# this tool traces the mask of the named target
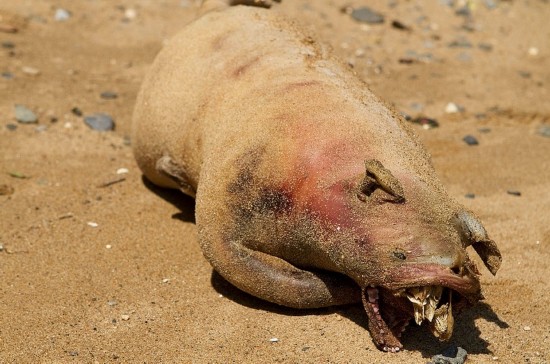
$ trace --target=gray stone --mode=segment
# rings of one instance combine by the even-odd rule
[[[430,364],[462,364],[466,361],[467,357],[467,353],[465,349],[460,347],[452,346],[445,350],[442,354],[438,354],[432,357]]]
[[[28,108],[22,105],[15,105],[15,117],[18,122],[26,124],[32,123],[36,123],[38,119],[35,113]]]
[[[114,121],[110,115],[102,113],[96,113],[98,114],[89,115],[84,117],[84,121],[91,129],[99,131],[107,131],[114,130],[115,126]]]
[[[479,144],[478,140],[473,136],[471,135],[466,135],[463,139],[463,141],[467,144],[471,146],[474,146]]]
[[[103,99],[116,99],[118,96],[118,94],[114,92],[109,91],[105,91],[101,93],[100,96]]]
[[[352,18],[359,22],[371,24],[380,24],[384,22],[384,16],[378,13],[367,7],[361,7],[353,10],[351,14]]]
[[[550,125],[545,125],[547,124],[540,126],[537,132],[541,136],[550,138]]]

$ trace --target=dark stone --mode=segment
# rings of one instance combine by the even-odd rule
[[[110,115],[102,113],[96,113],[98,114],[89,115],[84,118],[84,121],[91,129],[99,131],[107,131],[114,130],[115,126],[114,121]]]
[[[116,99],[118,96],[118,94],[114,92],[109,91],[105,91],[101,93],[100,96],[103,99]]]
[[[15,124],[13,124],[9,123],[11,124],[6,124],[6,128],[10,131],[15,131],[17,129],[17,125]]]
[[[466,193],[464,197],[469,199],[473,199],[475,198],[475,194],[473,193]]]
[[[435,119],[424,117],[419,117],[412,119],[411,122],[420,125],[425,129],[430,129],[434,128],[439,127],[439,122]]]
[[[442,354],[438,354],[432,357],[432,361],[428,364],[462,364],[466,361],[467,357],[467,351],[460,347],[454,346],[454,345],[444,350]]]
[[[471,146],[474,146],[479,144],[478,140],[473,136],[471,135],[466,135],[463,139],[463,141],[467,144]]]
[[[14,78],[14,77],[13,73],[9,72],[2,72],[1,76],[3,76],[1,77],[7,80],[10,80]]]
[[[521,196],[521,192],[516,190],[509,190],[506,192],[510,195],[517,196]]]
[[[371,24],[380,24],[384,22],[384,16],[374,11],[368,7],[361,7],[353,10],[351,14],[352,18],[359,22]]]
[[[77,116],[80,117],[84,114],[83,113],[78,107],[73,107],[71,110],[72,113]]]
[[[493,46],[491,44],[487,43],[479,43],[478,46],[478,48],[484,51],[489,52],[493,50]]]
[[[457,39],[448,44],[449,47],[452,48],[472,48],[472,43],[465,39]]]
[[[5,41],[1,43],[2,48],[8,49],[12,49],[15,48],[15,43],[9,41]]]
[[[393,28],[400,30],[410,31],[411,29],[411,28],[398,20],[393,20],[391,24]]]

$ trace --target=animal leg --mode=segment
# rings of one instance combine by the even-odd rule
[[[164,156],[156,161],[156,168],[157,172],[176,184],[175,188],[179,189],[184,193],[194,198],[196,194],[196,191],[191,182],[185,170],[181,165],[177,164],[168,156]]]
[[[227,280],[240,289],[250,294],[268,301],[289,307],[298,308],[315,308],[352,303],[361,301],[360,289],[350,278],[326,272],[313,272],[300,269],[280,258],[245,247],[239,241],[224,240],[220,236],[214,241],[207,239],[204,231],[200,231],[202,249],[204,254],[216,270]]]

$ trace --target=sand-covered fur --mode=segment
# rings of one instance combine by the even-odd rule
[[[500,253],[476,218],[448,197],[434,173],[429,157],[402,120],[310,35],[264,9],[240,6],[208,12],[177,34],[160,53],[145,80],[135,106],[133,131],[134,151],[139,166],[149,180],[163,187],[177,188],[196,198],[196,219],[201,247],[206,258],[224,278],[249,294],[283,305],[303,308],[336,305],[363,300],[369,319],[369,328],[377,345],[385,350],[398,351],[402,346],[397,338],[411,319],[431,321],[435,335],[446,340],[452,332],[452,311],[481,299],[478,275],[464,248],[472,244],[493,274],[500,266]],[[421,312],[406,299],[420,301]],[[433,304],[431,313],[424,313],[424,305]]]

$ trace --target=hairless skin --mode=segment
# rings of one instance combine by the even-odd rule
[[[443,341],[451,337],[455,313],[481,299],[479,272],[465,250],[470,244],[494,275],[502,262],[500,252],[475,215],[450,198],[435,175],[429,156],[400,117],[369,91],[365,84],[302,30],[263,7],[270,7],[271,1],[232,1],[260,6],[227,6],[226,2],[213,0],[205,2],[202,15],[176,35],[159,54],[142,86],[134,111],[133,136],[135,158],[146,177],[159,186],[178,189],[196,199],[196,221],[202,253],[218,273],[238,288],[265,300],[289,307],[308,308],[363,302],[369,320],[368,327],[374,341],[381,350],[396,352],[403,348],[398,338],[411,320],[428,325],[433,334]]]

